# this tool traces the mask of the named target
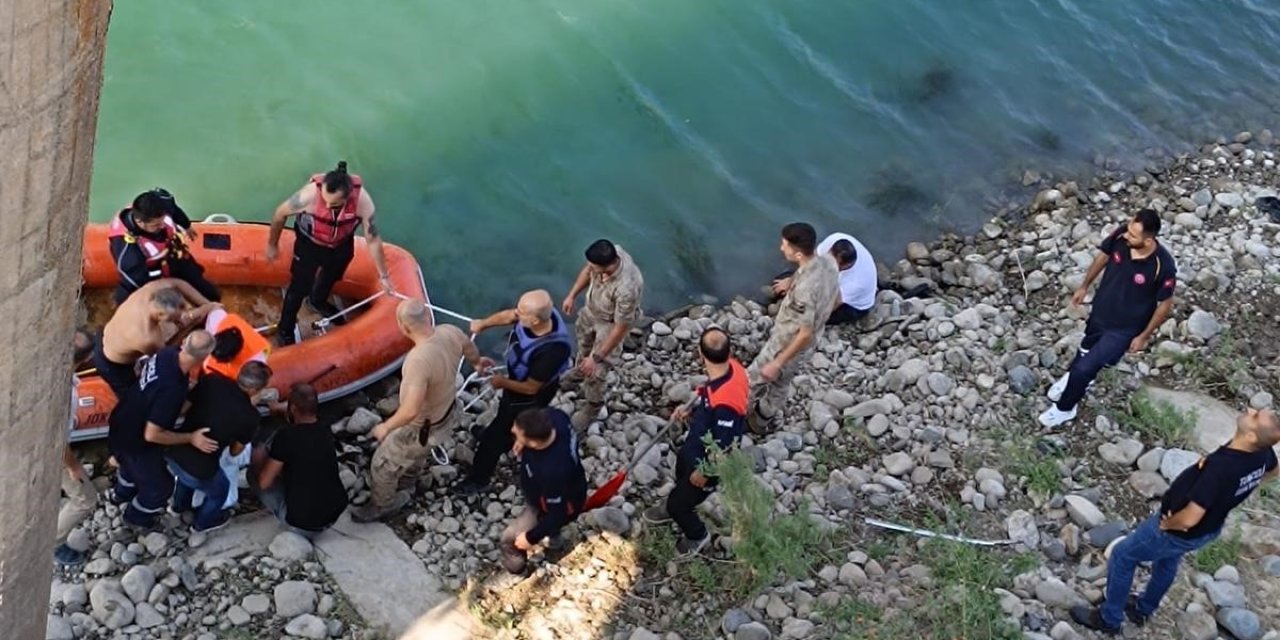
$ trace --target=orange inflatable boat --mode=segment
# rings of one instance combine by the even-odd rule
[[[394,313],[400,299],[382,294],[376,270],[363,238],[356,238],[355,255],[343,278],[333,288],[340,309],[365,302],[350,313],[345,324],[312,328],[316,318],[304,307],[297,324],[304,334],[302,342],[270,351],[268,362],[274,373],[270,384],[284,398],[294,383],[314,381],[322,403],[357,391],[398,370],[412,343],[400,334]],[[244,317],[255,326],[270,327],[278,319],[283,293],[288,284],[294,236],[287,228],[280,238],[280,256],[269,264],[264,256],[270,227],[264,223],[240,223],[225,214],[217,214],[193,225],[198,234],[189,249],[204,268],[206,277],[221,288],[225,308]],[[114,307],[111,297],[119,278],[109,249],[108,224],[91,224],[86,227],[82,270],[84,302],[89,326],[97,331],[109,319]],[[108,415],[117,401],[107,384],[90,370],[81,374],[77,412],[78,424],[70,439],[77,441],[106,436]],[[420,267],[408,250],[383,242],[384,253],[391,282],[398,293],[429,302]]]

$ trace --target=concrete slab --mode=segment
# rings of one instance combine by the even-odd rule
[[[1176,408],[1185,413],[1195,412],[1195,432],[1190,441],[1200,452],[1207,453],[1212,452],[1230,440],[1235,433],[1238,410],[1214,398],[1201,393],[1171,390],[1147,385],[1145,389],[1153,400],[1168,402]]]
[[[422,562],[390,528],[380,523],[360,524],[351,521],[345,513],[335,526],[315,541],[318,557],[329,574],[371,627],[381,627],[393,637],[439,640],[466,640],[473,637],[474,622],[468,611],[450,594],[445,592],[440,581],[427,572]]]
[[[239,558],[252,553],[265,553],[269,544],[282,529],[274,516],[266,512],[261,511],[236,517],[224,528],[211,533],[204,544],[189,551],[187,557],[188,562],[195,566],[205,562],[213,563]]]

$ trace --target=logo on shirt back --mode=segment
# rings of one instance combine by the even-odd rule
[[[1265,464],[1264,466],[1241,478],[1237,489],[1235,493],[1236,497],[1250,493],[1260,485],[1262,480],[1266,473]]]
[[[1116,264],[1120,264],[1122,260],[1121,254],[1118,252],[1113,252],[1112,257],[1112,261]]]
[[[1134,283],[1140,286],[1145,284],[1146,280],[1145,275],[1141,273],[1135,273],[1133,279]]]

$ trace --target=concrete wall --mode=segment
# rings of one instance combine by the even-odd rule
[[[16,639],[44,639],[61,463],[69,406],[70,341],[80,280],[83,226],[86,220],[106,31],[112,0],[0,0],[0,157],[0,475],[0,636]]]

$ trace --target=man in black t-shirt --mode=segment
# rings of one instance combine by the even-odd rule
[[[523,573],[527,560],[527,551],[545,538],[558,539],[561,529],[579,516],[586,499],[587,487],[585,473],[580,460],[577,437],[568,415],[557,409],[538,408],[522,411],[515,420],[512,429],[514,444],[513,452],[520,462],[519,478],[526,505],[521,514],[507,526],[502,534],[499,545],[504,568],[512,574]]]
[[[484,319],[473,321],[470,329],[474,335],[493,327],[514,325],[509,337],[506,355],[506,375],[494,375],[490,380],[491,385],[502,392],[497,414],[480,436],[477,450],[470,473],[454,490],[461,495],[474,495],[487,490],[501,456],[512,448],[514,441],[511,428],[517,414],[527,409],[548,407],[558,390],[560,378],[571,366],[574,338],[571,329],[554,306],[549,293],[544,290],[533,290],[522,295],[515,308],[498,312]]]
[[[1075,418],[1079,403],[1100,371],[1117,363],[1126,352],[1137,353],[1145,349],[1154,333],[1168,318],[1172,309],[1177,270],[1173,257],[1156,239],[1161,226],[1160,216],[1154,210],[1142,209],[1125,226],[1116,230],[1100,243],[1098,254],[1089,268],[1082,284],[1073,294],[1071,304],[1081,306],[1092,282],[1102,274],[1080,347],[1066,374],[1051,386],[1047,395],[1055,403],[1038,417],[1044,427],[1056,427]]]
[[[167,347],[145,361],[137,383],[128,389],[109,417],[108,445],[119,466],[114,487],[108,498],[115,504],[128,503],[123,516],[126,523],[141,528],[153,527],[157,514],[163,511],[173,491],[173,477],[166,468],[163,452],[165,446],[190,445],[207,452],[215,451],[218,443],[207,435],[208,429],[176,434],[173,430],[187,396],[189,376],[213,350],[213,338],[207,331],[197,330],[188,335],[181,347]]]
[[[189,394],[190,405],[181,432],[208,429],[208,436],[218,442],[218,449],[207,453],[189,445],[170,447],[166,453],[169,469],[175,477],[176,485],[173,495],[173,509],[178,512],[195,510],[193,531],[205,532],[224,526],[230,519],[232,510],[224,508],[232,482],[220,466],[222,452],[230,447],[232,455],[237,455],[256,435],[260,417],[253,400],[266,386],[271,374],[268,366],[252,360],[242,367],[235,381],[215,372],[205,373]],[[204,493],[204,500],[198,508],[193,508],[192,503],[195,490]]]
[[[1114,547],[1109,562],[1105,601],[1100,608],[1081,606],[1072,610],[1072,618],[1086,627],[1112,634],[1120,632],[1125,616],[1141,627],[1155,611],[1174,580],[1183,555],[1201,548],[1219,536],[1229,512],[1242,503],[1260,485],[1277,477],[1277,458],[1273,448],[1280,440],[1280,419],[1273,412],[1249,409],[1238,418],[1236,432],[1232,440],[1181,473],[1163,497],[1160,510]],[[1140,562],[1151,562],[1151,576],[1143,595],[1135,599],[1129,595],[1136,567]]]
[[[340,477],[333,435],[328,424],[318,419],[318,396],[311,384],[297,384],[292,388],[288,400],[287,414],[290,424],[277,431],[270,444],[266,460],[257,478],[259,496],[264,506],[275,514],[280,521],[296,533],[311,539],[330,527],[348,506],[348,496]]]

